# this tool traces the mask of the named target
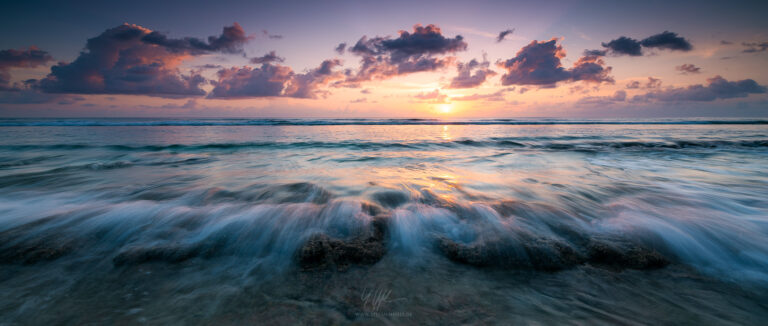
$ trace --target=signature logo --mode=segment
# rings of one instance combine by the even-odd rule
[[[365,289],[361,295],[361,299],[363,303],[363,309],[369,311],[374,312],[378,312],[382,305],[388,302],[390,302],[393,300],[389,300],[391,294],[391,290],[379,289]]]

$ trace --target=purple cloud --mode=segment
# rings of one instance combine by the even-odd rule
[[[557,44],[557,39],[554,38],[548,41],[533,41],[518,51],[515,57],[496,64],[508,71],[501,77],[502,85],[533,85],[551,87],[560,82],[586,81],[599,83],[604,82],[612,83],[615,81],[608,75],[612,67],[605,67],[604,61],[598,56],[585,56],[580,58],[570,70],[562,67],[561,60],[566,55],[561,45]]]
[[[277,62],[283,62],[284,58],[277,56],[275,51],[271,51],[260,57],[255,57],[250,59],[250,62],[256,64],[270,63]]]
[[[761,94],[766,92],[766,86],[760,85],[752,79],[747,79],[736,81],[729,81],[720,76],[716,76],[707,79],[707,85],[698,84],[685,87],[675,88],[670,88],[651,92],[633,97],[633,102],[641,102],[658,101],[667,102],[690,101],[712,101],[720,99],[741,98],[749,96],[751,94]]]
[[[33,46],[26,49],[9,49],[0,51],[0,91],[20,90],[20,85],[10,85],[11,76],[10,73],[10,68],[34,68],[45,64],[53,60],[53,59],[48,53]]]
[[[107,30],[98,36],[88,40],[84,51],[71,63],[61,63],[51,68],[51,73],[45,78],[37,82],[35,86],[44,92],[55,93],[100,94],[131,94],[170,97],[201,96],[206,93],[200,88],[206,81],[202,76],[194,72],[184,76],[177,67],[186,57],[214,52],[233,53],[241,51],[242,44],[248,40],[240,26],[236,22],[233,26],[225,27],[221,35],[208,37],[207,42],[194,38],[171,39],[138,25],[126,24]]]
[[[484,55],[482,63],[474,59],[466,63],[459,63],[457,66],[458,75],[452,79],[449,88],[471,88],[476,87],[484,83],[488,77],[496,75],[494,71],[489,68],[490,64]]]

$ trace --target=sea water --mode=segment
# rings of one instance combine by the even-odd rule
[[[768,324],[768,120],[592,120],[524,119],[464,120],[403,119],[0,119],[0,324],[106,324],[117,323],[186,324],[310,323],[321,324],[473,324],[477,323],[638,324],[661,323]],[[379,236],[370,236],[376,222],[382,225]],[[306,251],[314,238],[322,250]]]

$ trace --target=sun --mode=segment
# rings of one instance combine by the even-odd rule
[[[447,114],[452,112],[453,108],[452,104],[440,104],[436,106],[436,110],[440,113]]]

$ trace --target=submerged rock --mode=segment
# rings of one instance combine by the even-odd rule
[[[314,234],[300,247],[296,254],[299,265],[305,270],[320,269],[334,266],[342,270],[353,264],[362,265],[372,265],[379,261],[387,252],[386,240],[388,217],[378,216],[372,221],[370,230],[366,234],[350,239],[336,239],[323,234]]]
[[[51,240],[42,239],[38,241],[30,241],[7,247],[0,249],[0,264],[34,264],[40,262],[55,260],[69,253],[74,250],[74,244],[67,242],[58,242]]]
[[[584,262],[583,256],[566,244],[550,240],[539,240],[523,245],[512,241],[502,240],[468,244],[461,244],[445,238],[437,240],[437,249],[454,262],[481,267],[491,267],[515,269],[530,269],[552,271],[566,269]]]
[[[463,244],[441,237],[437,242],[437,249],[449,259],[455,262],[480,267],[490,267],[506,269],[530,269],[546,271],[556,271],[571,268],[588,263],[595,266],[621,270],[626,269],[635,269],[644,270],[662,268],[670,264],[669,260],[657,251],[636,245],[626,244],[619,245],[595,241],[589,242],[586,247],[579,250],[560,241],[545,239],[528,240],[523,243],[509,240],[500,240],[481,242],[470,244]]]
[[[154,262],[178,263],[198,257],[203,258],[211,258],[219,254],[222,249],[221,243],[207,241],[202,243],[184,245],[176,243],[174,244],[137,247],[130,248],[122,251],[115,256],[112,261],[115,266],[130,265]]]
[[[670,261],[660,253],[652,249],[630,244],[624,245],[617,245],[596,241],[591,241],[587,246],[587,253],[591,264],[606,266],[621,269],[656,269],[665,267],[670,264]]]
[[[389,208],[395,208],[404,204],[409,201],[409,195],[401,191],[393,190],[384,190],[372,194],[372,199],[382,206]]]
[[[60,235],[55,236],[53,235],[40,234],[32,235],[37,227],[39,227],[52,220],[49,218],[17,227],[0,233],[0,264],[34,264],[40,262],[55,260],[74,251],[78,243],[71,239]]]

